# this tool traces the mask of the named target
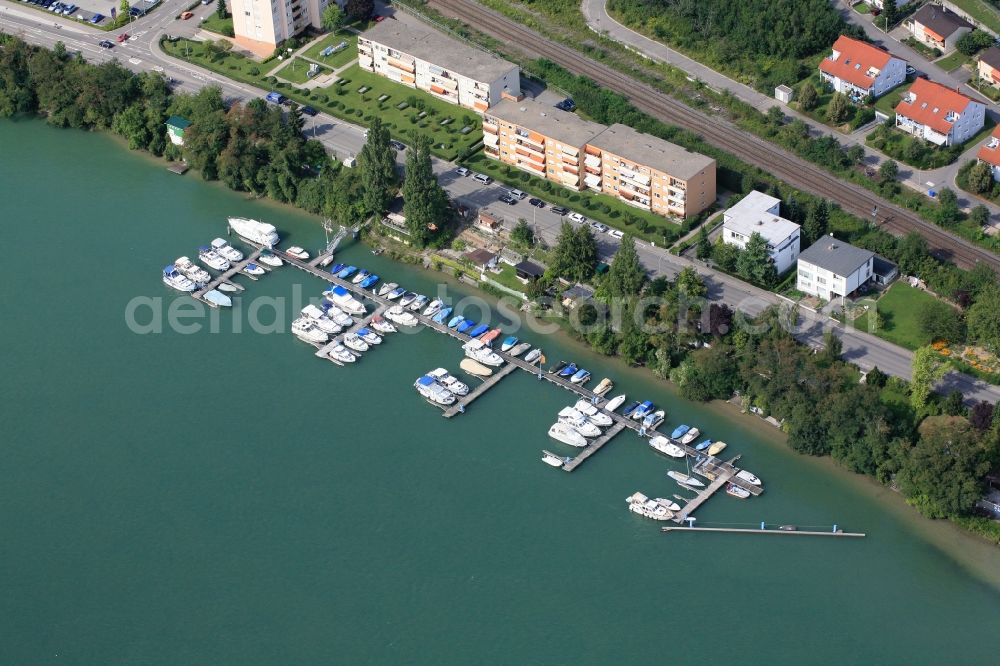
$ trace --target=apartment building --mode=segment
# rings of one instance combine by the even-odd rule
[[[232,15],[236,43],[262,57],[271,55],[278,44],[310,27],[321,29],[321,16],[324,9],[331,3],[343,5],[343,0],[228,0],[229,8]]]
[[[758,191],[752,191],[724,213],[723,242],[743,249],[754,233],[759,234],[767,241],[769,253],[779,275],[793,266],[800,252],[800,226],[795,223],[780,216],[780,199]]]
[[[489,110],[484,117],[484,148],[486,155],[572,189],[582,190],[584,169],[581,163],[581,156],[587,143],[607,128],[603,125],[582,119],[577,115],[528,98],[521,101],[504,100]]]
[[[819,67],[822,79],[833,87],[835,91],[847,95],[857,101],[869,96],[877,98],[905,81],[906,77],[906,61],[892,56],[888,52],[867,43],[842,35],[837,39],[832,48],[831,54],[821,61]]]
[[[813,295],[828,301],[838,297],[847,297],[872,278],[875,254],[870,251],[855,247],[830,235],[821,238],[799,255],[797,262],[797,289],[802,292]]]
[[[363,69],[380,75],[407,86],[423,90],[448,102],[483,113],[492,106],[500,102],[504,95],[515,98],[520,97],[520,72],[518,66],[426,27],[396,20],[386,20],[376,24],[360,36],[358,42],[359,66]]]
[[[713,204],[716,197],[716,163],[714,159],[689,151],[682,147],[656,137],[641,133],[623,124],[614,124],[589,141],[584,149],[584,186],[617,198],[630,205],[664,216],[686,218],[693,217]]]
[[[985,105],[943,85],[919,77],[895,108],[896,117],[895,126],[906,132],[935,144],[948,146],[961,144],[970,139],[983,128],[985,121]]]

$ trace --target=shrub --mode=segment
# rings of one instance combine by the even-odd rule
[[[248,73],[252,76],[258,76],[260,75],[260,71],[259,67],[255,66],[251,66],[253,67],[249,68]]]

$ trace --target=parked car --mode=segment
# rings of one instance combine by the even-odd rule
[[[522,191],[518,189],[509,190],[508,194],[512,197],[520,201],[525,199],[527,195]]]
[[[301,113],[312,117],[317,115],[317,110],[312,107],[307,105],[300,108]]]
[[[395,140],[390,140],[389,145],[398,151],[403,151],[406,149],[406,145],[399,141]]]
[[[95,24],[95,25],[101,22],[105,17],[101,14],[94,14],[89,21],[91,24]]]
[[[191,18],[192,18],[193,14],[191,11],[185,11],[180,15],[180,19],[183,20],[187,20]]]
[[[106,49],[110,49],[114,48],[114,44],[111,41],[107,40],[102,40],[99,42],[99,46]]]
[[[465,167],[458,167],[456,170],[456,174],[460,176],[466,177],[472,174],[471,170]]]
[[[584,224],[588,221],[586,217],[576,212],[571,212],[568,216],[572,222],[576,222],[580,224]]]
[[[554,206],[550,208],[551,212],[555,213],[559,215],[565,215],[569,212],[567,208],[560,206]]]
[[[473,176],[473,179],[482,184],[487,185],[491,183],[493,179],[487,175],[479,173],[475,173]]]
[[[908,64],[906,67],[906,74],[907,76],[911,76],[915,75],[917,70],[913,66]]]
[[[288,99],[283,95],[274,91],[270,91],[265,97],[265,101],[274,104],[282,104]]]
[[[570,98],[566,98],[555,105],[556,108],[569,112],[575,110],[576,106],[574,101]]]
[[[373,18],[374,22],[378,23],[384,20],[385,20],[386,16],[384,15],[380,15],[376,14]]]
[[[504,194],[499,197],[499,201],[505,203],[509,205],[515,205],[518,200],[512,197],[508,194]]]
[[[623,239],[624,233],[617,229],[612,229],[607,232],[609,236],[618,239]]]
[[[128,40],[130,36],[128,33],[121,33],[116,37],[117,43],[121,44]]]
[[[531,198],[528,203],[533,206],[540,208],[545,208],[545,203],[541,199],[535,198]]]
[[[609,231],[609,227],[602,223],[594,222],[589,226],[596,231],[601,233],[605,233]]]

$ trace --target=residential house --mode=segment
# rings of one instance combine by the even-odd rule
[[[191,122],[178,116],[171,116],[166,120],[167,133],[168,137],[172,144],[180,146],[184,146],[184,135],[185,131],[191,124]]]
[[[723,242],[743,249],[754,233],[760,234],[767,242],[770,256],[779,274],[783,273],[792,267],[800,252],[800,226],[780,216],[780,199],[757,191],[753,191],[724,213]]]
[[[978,56],[977,65],[977,72],[979,81],[993,87],[1000,87],[1000,46],[992,46],[984,51]]]
[[[836,92],[843,93],[857,102],[870,96],[876,98],[905,82],[907,61],[895,57],[886,51],[867,43],[842,35],[834,43],[831,54],[821,61],[819,67],[822,79],[831,85]]]
[[[577,115],[531,99],[519,101],[504,100],[491,108],[484,118],[484,149],[487,156],[575,190],[583,189],[583,169],[580,163],[581,154],[589,141],[606,129],[604,125],[582,119]]]
[[[867,0],[867,4],[872,8],[877,9],[880,11],[884,10],[884,0]],[[897,9],[901,7],[909,2],[909,0],[896,0],[895,5]]]
[[[855,247],[830,235],[820,239],[800,254],[797,261],[797,290],[830,301],[837,297],[847,297],[872,278],[874,253],[870,251]]]
[[[525,260],[514,266],[516,277],[526,283],[537,279],[544,275],[544,268],[530,261]]]
[[[873,256],[872,274],[872,282],[880,287],[885,287],[892,283],[899,275],[899,271],[897,265],[877,254]]]
[[[481,272],[485,272],[496,267],[497,263],[497,255],[484,249],[477,249],[466,253],[461,257],[468,262]]]
[[[586,302],[592,298],[594,293],[592,289],[583,285],[576,284],[563,291],[561,295],[561,304],[568,309],[572,309]]]
[[[977,158],[980,163],[985,163],[990,165],[992,174],[994,180],[1000,181],[1000,126],[997,126],[993,131],[987,143],[981,146],[977,154]]]
[[[266,57],[273,54],[278,44],[310,28],[322,29],[321,17],[323,12],[335,0],[288,0],[278,3],[274,0],[229,0],[228,5],[233,18],[234,40],[237,44],[261,57]],[[344,0],[338,0],[334,3],[342,6]]]
[[[985,120],[985,106],[954,90],[923,78],[918,78],[895,108],[897,128],[937,145],[959,145],[972,138],[983,128]]]
[[[500,249],[499,256],[499,261],[513,267],[522,262],[526,258],[523,254],[509,247],[504,247]]]
[[[489,212],[484,211],[480,211],[474,226],[477,230],[494,235],[498,235],[503,229],[502,221]]]
[[[442,100],[482,113],[505,97],[520,98],[520,71],[518,66],[479,49],[459,41],[431,28],[396,20],[386,20],[378,23],[360,35],[358,41],[359,66],[363,69],[380,75],[407,86],[425,91]]]
[[[957,14],[940,5],[926,4],[914,13],[904,24],[909,30],[915,39],[926,46],[939,49],[943,52],[954,48],[961,36],[973,30],[974,26]]]

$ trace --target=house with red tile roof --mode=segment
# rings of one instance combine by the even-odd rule
[[[990,165],[992,174],[994,179],[1000,181],[1000,126],[994,129],[988,142],[979,149],[977,156],[978,162]]]
[[[985,120],[985,106],[952,89],[926,79],[918,78],[895,108],[896,117],[895,126],[906,132],[935,144],[947,146],[961,144],[973,137],[983,128]]]
[[[904,82],[906,77],[906,61],[895,57],[886,51],[867,43],[842,35],[834,43],[831,54],[821,61],[819,67],[822,79],[831,85],[835,91],[845,94],[853,99],[858,100],[868,97],[878,97]]]

